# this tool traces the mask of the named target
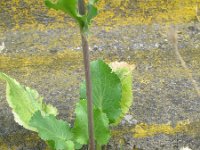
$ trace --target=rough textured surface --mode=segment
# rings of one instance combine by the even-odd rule
[[[92,27],[90,39],[90,47],[91,59],[102,58],[109,62],[116,60],[125,61],[136,64],[137,67],[133,73],[134,79],[133,83],[134,103],[129,113],[128,122],[127,118],[116,128],[113,129],[116,133],[107,147],[114,150],[122,147],[127,150],[137,148],[148,150],[176,150],[184,146],[188,146],[194,150],[200,149],[200,103],[199,98],[190,81],[187,71],[183,69],[176,57],[173,49],[167,37],[168,31],[168,25],[157,24],[149,25],[135,25],[133,20],[124,22],[118,17],[115,21],[105,22],[106,26],[102,26],[102,22],[108,21],[113,17],[111,13],[102,11],[100,18],[104,15],[109,16],[102,20],[96,20],[97,27]],[[15,13],[15,9],[4,10],[0,12],[0,43],[5,42],[5,48],[0,53],[0,70],[15,78],[21,83],[33,88],[37,89],[40,94],[43,95],[46,101],[55,105],[58,109],[60,113],[59,118],[65,119],[72,122],[74,117],[74,106],[79,97],[79,83],[83,80],[84,76],[78,28],[74,27],[74,23],[67,17],[62,18],[63,13],[54,24],[56,12],[49,11],[46,15],[51,15],[55,17],[48,17],[41,12],[46,11],[44,7],[36,4],[36,8],[41,11],[35,11],[35,9],[26,9],[30,7],[29,2],[16,1],[17,9],[22,9],[21,14]],[[34,134],[22,128],[15,123],[10,109],[7,104],[5,98],[5,84],[0,81],[0,149],[5,150],[11,149],[18,150],[41,150],[45,149],[45,144]],[[180,52],[187,64],[199,86],[200,80],[200,23],[196,22],[177,24],[179,40],[179,48]],[[173,127],[180,121],[184,121],[189,120],[190,124],[186,126],[188,130],[187,132],[180,132],[174,135],[155,133],[154,136],[147,136],[143,138],[134,138],[132,131],[135,125],[140,125],[140,123],[144,123],[148,125],[165,124],[170,123]],[[5,3],[1,2],[0,8],[10,8],[12,2]],[[106,7],[115,7],[112,3]],[[26,13],[26,17],[18,19]],[[117,4],[115,11],[117,12],[117,7],[122,5]],[[193,8],[193,3],[187,4]],[[31,23],[31,18],[37,19]],[[67,20],[68,24],[62,24]],[[101,5],[104,6],[102,1]]]

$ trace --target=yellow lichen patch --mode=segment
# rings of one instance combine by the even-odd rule
[[[119,138],[124,135],[127,134],[133,134],[133,137],[136,138],[144,138],[161,134],[172,135],[174,135],[180,133],[184,133],[184,134],[196,137],[199,136],[200,132],[200,122],[191,122],[188,120],[183,120],[185,121],[180,121],[174,126],[173,127],[170,123],[162,124],[152,124],[140,123],[133,127],[125,127],[118,129],[114,129],[112,130],[112,134],[114,138]]]
[[[148,1],[139,1],[120,0],[116,1],[111,1],[101,2],[101,5],[99,5],[100,11],[100,16],[98,20],[96,21],[100,24],[104,24],[100,21],[105,21],[106,16],[106,20],[109,20],[108,18],[110,18],[109,22],[115,25],[145,24],[158,23],[168,23],[166,22],[173,23],[178,23],[187,22],[195,19],[197,15],[197,11],[196,10],[198,3],[196,0],[185,0],[163,1],[164,0],[158,1],[154,0]],[[102,9],[107,7],[108,7],[108,5],[110,9]],[[104,22],[105,23],[108,24],[108,21]],[[103,14],[107,14],[105,16]],[[111,14],[115,14],[114,16]]]
[[[70,51],[69,50],[67,51],[58,53],[55,55],[51,54],[42,56],[40,55],[36,55],[32,56],[25,54],[17,54],[13,57],[14,56],[0,56],[0,69],[5,69],[22,67],[33,66],[42,66],[56,64],[61,64],[66,61],[79,62],[77,61],[81,62],[82,57],[80,52]]]
[[[0,149],[3,150],[7,150],[8,146],[4,143],[2,139],[0,139]]]
[[[167,0],[169,1],[163,0],[158,1],[156,0],[145,1],[127,0],[101,0],[98,2],[99,14],[95,21],[99,26],[110,25],[120,26],[125,25],[140,24],[163,23],[179,23],[188,22],[193,20],[197,20],[199,16],[199,4],[200,0]],[[0,5],[0,9],[3,15],[0,20],[0,24],[1,30],[12,29],[16,29],[18,30],[28,26],[31,28],[36,28],[43,25],[45,28],[40,29],[51,28],[56,28],[60,24],[65,25],[63,24],[75,25],[75,22],[62,12],[49,9],[45,6],[43,0],[36,1],[20,0],[10,0],[12,1],[1,0]]]
[[[137,125],[131,130],[133,133],[134,138],[142,138],[150,136],[154,136],[160,134],[164,134],[173,135],[177,133],[181,133],[181,132],[185,133],[187,132],[187,128],[189,124],[189,121],[180,121],[182,122],[178,122],[175,127],[171,127],[173,126],[169,124],[155,124],[149,125],[145,123],[141,123]]]

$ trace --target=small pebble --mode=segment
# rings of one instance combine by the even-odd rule
[[[183,147],[179,150],[193,150],[188,147]]]

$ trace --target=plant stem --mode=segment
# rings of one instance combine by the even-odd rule
[[[81,31],[81,35],[82,45],[84,61],[85,73],[86,86],[87,100],[88,119],[88,123],[89,141],[89,150],[95,150],[94,133],[94,125],[93,108],[92,91],[91,75],[90,73],[89,50],[87,38],[87,36],[83,31],[82,33],[82,29],[80,29]],[[84,0],[79,0],[78,3],[79,9],[79,13],[82,15],[86,14],[85,13],[85,5]]]
[[[178,41],[177,37],[178,39],[177,35],[178,37],[177,33],[176,28],[175,26],[171,26],[169,32],[169,36],[172,36],[168,38],[172,39],[171,40],[172,44],[173,44],[176,56],[180,62],[182,66],[186,71],[189,77],[190,81],[191,81],[193,86],[196,91],[198,96],[200,97],[200,90],[196,81],[196,79],[195,81],[191,72],[186,64],[186,63],[180,53],[178,47]]]

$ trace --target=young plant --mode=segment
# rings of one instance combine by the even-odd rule
[[[87,107],[86,94],[86,85],[84,81],[81,85],[80,92],[80,101],[76,105],[75,112],[76,116],[73,128],[65,121],[60,120],[56,119],[57,111],[55,107],[46,104],[42,101],[42,97],[39,96],[38,92],[28,87],[25,87],[21,85],[15,80],[3,73],[0,73],[0,79],[6,80],[7,84],[6,94],[8,103],[11,108],[14,115],[15,121],[21,125],[25,128],[32,131],[38,132],[39,135],[43,140],[47,141],[48,145],[53,149],[60,150],[66,150],[80,149],[84,145],[88,144],[89,140],[88,127]],[[123,62],[121,63],[115,62],[108,65],[101,60],[97,60],[90,63],[91,69],[91,74],[94,107],[93,106],[94,120],[94,137],[96,142],[96,146],[99,150],[102,145],[107,144],[111,136],[109,126],[115,124],[119,123],[121,119],[128,110],[132,102],[132,78],[131,71],[135,67]]]
[[[92,61],[89,65],[89,58],[87,38],[88,31],[91,20],[97,15],[97,9],[95,6],[97,0],[89,0],[87,7],[87,11],[85,14],[84,5],[84,1],[80,0],[79,6],[77,0],[59,0],[55,3],[48,0],[44,1],[48,7],[63,11],[68,14],[76,20],[80,27],[84,55],[84,59],[86,79],[81,85],[80,92],[80,99],[76,106],[75,111],[76,117],[73,127],[65,121],[56,119],[57,109],[50,105],[45,104],[42,100],[43,99],[36,90],[21,85],[14,79],[5,74],[0,72],[0,79],[7,81],[7,87],[6,91],[7,101],[12,110],[16,122],[29,130],[37,132],[42,139],[46,141],[51,148],[57,150],[70,150],[79,149],[84,145],[89,144],[89,149],[95,149],[94,140],[96,143],[96,149],[101,149],[101,146],[107,144],[111,136],[109,126],[118,124],[128,110],[132,103],[132,77],[131,73],[134,68],[135,67],[124,62],[114,62],[109,65],[101,60]]]
[[[90,76],[89,55],[89,51],[87,37],[88,32],[91,21],[97,14],[97,9],[95,6],[98,0],[89,0],[88,4],[87,5],[87,13],[85,10],[85,4],[84,0],[57,0],[57,2],[53,4],[51,0],[45,0],[45,3],[47,7],[52,8],[56,10],[60,10],[66,13],[76,20],[77,23],[79,24],[82,42],[83,54],[84,58],[85,76],[86,81],[87,97],[88,117],[89,126],[90,148],[93,149],[95,148],[94,139],[94,130],[93,115],[93,111],[92,94],[92,90]]]

